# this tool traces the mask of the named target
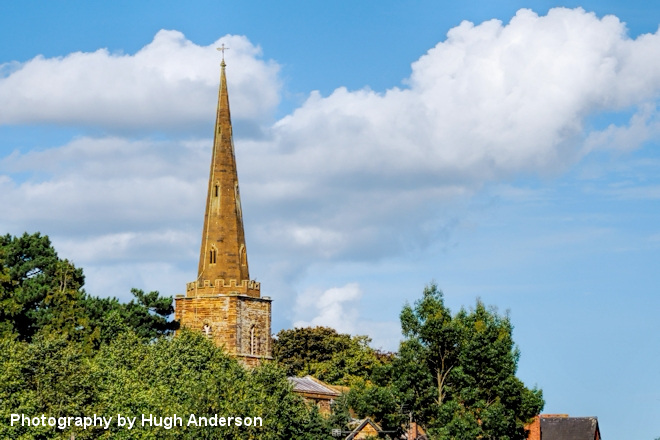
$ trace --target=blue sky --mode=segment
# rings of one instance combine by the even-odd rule
[[[436,279],[453,311],[473,305],[477,297],[511,315],[521,353],[519,375],[526,383],[544,388],[547,412],[598,416],[604,438],[654,439],[660,435],[660,344],[659,297],[660,207],[659,154],[660,43],[658,9],[646,2],[390,2],[59,2],[0,3],[0,202],[0,230],[14,234],[37,230],[50,235],[60,253],[85,269],[89,293],[128,298],[131,286],[174,295],[195,277],[218,78],[218,44],[227,43],[227,69],[251,272],[274,301],[273,330],[307,324],[333,325],[342,331],[370,335],[376,346],[395,351],[399,335],[398,314],[404,302],[415,302],[427,282]]]

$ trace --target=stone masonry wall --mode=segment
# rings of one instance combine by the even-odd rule
[[[183,327],[205,334],[215,342],[218,346],[222,346],[229,355],[240,357],[245,356],[259,358],[271,358],[270,338],[271,302],[270,298],[257,298],[240,295],[216,295],[204,297],[185,297],[181,296],[175,298],[175,317]]]

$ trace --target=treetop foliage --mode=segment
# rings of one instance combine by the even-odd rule
[[[277,335],[273,342],[273,355],[277,362],[281,364],[289,376],[300,376],[311,375],[330,384],[336,385],[349,386],[358,380],[370,380],[373,375],[379,373],[380,369],[390,362],[393,355],[375,350],[368,345],[372,341],[366,336],[352,336],[348,334],[340,334],[334,329],[327,327],[308,327],[282,330]]]
[[[442,293],[433,282],[424,289],[423,296],[413,307],[406,305],[401,312],[402,329],[406,338],[401,344],[395,367],[399,389],[405,390],[404,401],[418,420],[439,438],[494,438],[525,439],[524,425],[540,412],[544,403],[541,390],[527,388],[515,375],[520,354],[512,339],[513,328],[508,315],[500,315],[496,309],[486,307],[479,299],[472,310],[462,309],[453,316],[445,305]]]
[[[173,312],[172,297],[160,297],[158,292],[145,293],[137,288],[132,290],[134,299],[124,305],[115,298],[101,298],[89,295],[83,289],[85,277],[82,270],[68,260],[59,258],[48,237],[39,233],[31,234],[25,233],[22,237],[0,236],[0,335],[12,335],[20,340],[30,341],[40,332],[61,334],[71,339],[83,341],[90,347],[109,342],[124,330],[132,329],[138,336],[150,339],[172,333],[178,325],[169,319]]]
[[[67,416],[87,416],[91,414],[121,415],[141,418],[141,414],[163,416],[176,414],[184,418],[183,426],[168,430],[164,427],[140,426],[139,421],[131,431],[112,424],[109,430],[73,428],[66,432],[66,439],[72,432],[77,440],[94,439],[259,439],[268,440],[296,438],[306,440],[331,439],[330,431],[316,409],[305,404],[301,398],[293,393],[283,371],[274,364],[265,364],[252,370],[246,370],[203,335],[183,330],[175,338],[162,338],[149,344],[131,331],[125,332],[90,356],[86,353],[82,344],[59,336],[37,335],[31,343],[0,337],[0,416],[9,421],[10,413],[47,414],[52,417]],[[188,414],[205,417],[219,416],[261,417],[264,426],[186,427]],[[25,427],[1,423],[0,438],[25,439],[62,439],[64,434],[51,427]]]

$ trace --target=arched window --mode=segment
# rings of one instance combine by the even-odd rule
[[[247,259],[246,250],[244,245],[241,245],[240,252],[240,261],[242,266],[246,266],[247,264]]]
[[[214,247],[210,250],[209,255],[209,263],[212,264],[216,264],[217,260],[217,251],[215,247]]]

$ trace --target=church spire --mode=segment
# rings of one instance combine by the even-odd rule
[[[232,135],[232,129],[226,78],[223,46],[219,50],[223,51],[214,136],[197,280],[186,284],[186,294],[175,296],[175,318],[182,327],[201,332],[232,356],[236,357],[246,366],[255,366],[264,359],[271,359],[271,300],[268,296],[261,297],[261,283],[249,279],[249,275],[236,163]]]
[[[224,44],[222,48],[223,53],[213,147],[199,261],[197,287],[209,287],[211,291],[203,293],[228,293],[259,294],[253,289],[248,289],[248,285],[259,284],[250,281],[249,275],[236,162],[233,141],[231,120],[224,59]]]

